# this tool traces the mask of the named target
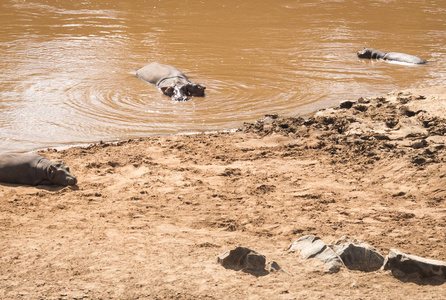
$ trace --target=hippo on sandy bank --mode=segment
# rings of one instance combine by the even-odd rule
[[[357,56],[360,58],[373,59],[380,59],[393,62],[397,62],[413,64],[426,64],[429,63],[425,60],[421,58],[411,55],[402,53],[394,52],[389,52],[387,53],[382,51],[376,50],[369,48],[365,48],[364,50],[357,52]]]
[[[190,96],[196,96],[200,97],[204,96],[205,87],[201,85],[192,83],[183,73],[174,67],[154,62],[136,71],[136,75],[143,80],[154,84],[166,95],[170,97],[175,101],[184,101],[188,100]]]
[[[62,163],[57,163],[47,159],[45,157],[35,154],[28,153],[24,154],[20,154],[4,154],[0,155],[0,182],[16,184],[35,185],[59,185],[63,186],[72,185],[76,185],[77,181],[76,177],[70,173],[69,168]]]

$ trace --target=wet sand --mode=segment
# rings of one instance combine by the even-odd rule
[[[0,299],[314,299],[441,299],[446,293],[444,279],[401,275],[396,277],[389,271],[363,272],[344,269],[335,274],[327,273],[324,266],[313,260],[304,260],[285,249],[304,234],[315,234],[327,242],[332,242],[344,235],[365,241],[386,255],[391,248],[428,258],[446,261],[446,86],[425,89],[397,92],[373,98],[353,99],[336,108],[320,111],[308,118],[283,118],[272,115],[231,133],[202,134],[145,138],[110,144],[104,143],[58,151],[49,149],[40,153],[53,160],[63,160],[78,178],[78,186],[72,187],[0,185]],[[280,264],[287,272],[274,272],[260,276],[224,268],[216,262],[218,255],[237,246],[249,247]]]

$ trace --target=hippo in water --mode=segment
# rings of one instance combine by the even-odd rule
[[[357,52],[357,56],[360,58],[373,59],[382,59],[388,61],[407,63],[414,64],[427,64],[427,61],[421,58],[412,55],[401,53],[393,52],[389,52],[387,53],[382,51],[376,50],[369,48],[365,48],[364,50]]]
[[[35,154],[28,153],[26,154],[4,154],[0,155],[0,182],[31,185],[52,185],[52,184],[64,186],[71,185],[76,185],[77,181],[76,177],[70,173],[69,168],[62,163],[57,163],[47,159],[45,157]]]
[[[170,97],[175,101],[184,101],[188,100],[190,96],[196,96],[200,97],[204,96],[205,87],[201,85],[192,83],[181,71],[172,66],[160,64],[156,62],[154,62],[136,71],[136,75],[143,80],[154,84],[166,95]]]

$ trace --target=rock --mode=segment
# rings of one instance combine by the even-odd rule
[[[401,107],[399,109],[400,116],[401,115],[409,117],[412,117],[416,115],[418,113],[411,110],[404,106]]]
[[[385,125],[389,128],[393,128],[399,123],[399,119],[396,117],[390,116],[392,117],[387,117],[385,121]]]
[[[423,278],[437,276],[444,277],[442,278],[446,279],[446,262],[424,258],[412,255],[406,254],[395,249],[390,249],[389,253],[386,257],[382,269],[385,270],[389,270],[393,271],[397,270],[402,272],[406,274],[417,273]]]
[[[233,250],[228,251],[218,256],[217,260],[223,267],[237,270],[254,271],[264,271],[266,262],[265,256],[260,254],[255,251],[245,247],[238,247]]]
[[[339,256],[320,239],[314,235],[307,235],[300,238],[291,244],[289,251],[293,252],[298,251],[302,257],[306,259],[312,258],[316,258],[324,263],[327,268],[330,272],[334,273],[338,272],[343,265],[342,261]]]
[[[417,149],[424,148],[428,146],[428,142],[424,139],[423,139],[416,141],[412,142],[411,146],[413,147],[411,148]]]
[[[368,272],[375,271],[381,268],[384,261],[384,257],[374,248],[368,244],[364,242],[346,237],[342,237],[332,245],[331,244],[332,249],[337,253],[342,260],[344,264],[348,269]]]
[[[264,118],[267,119],[272,119],[274,120],[279,118],[279,115],[277,114],[265,114]]]
[[[244,247],[237,247],[236,249],[228,251],[218,256],[217,260],[222,266],[230,268],[241,267],[241,262],[242,258],[245,258],[248,253],[253,251],[249,249]]]
[[[417,156],[412,159],[412,163],[419,165],[422,165],[427,163],[429,161],[425,160],[427,159],[421,156]]]
[[[278,263],[274,261],[271,261],[267,263],[266,267],[267,271],[272,272],[276,272],[281,271],[286,273],[279,265]]]
[[[364,112],[368,110],[369,106],[367,105],[359,104],[357,104],[353,106],[353,108],[359,111]]]
[[[362,97],[361,96],[358,100],[358,103],[366,104],[370,103],[370,99]]]
[[[246,257],[243,262],[243,270],[250,271],[256,271],[256,272],[265,270],[266,259],[265,256],[258,253],[254,251],[250,251],[246,256]]]
[[[339,107],[342,109],[349,109],[356,103],[351,101],[346,100],[348,101],[344,101],[340,103]]]
[[[375,139],[380,140],[391,140],[390,137],[385,134],[381,133],[375,133],[374,136]]]
[[[325,249],[326,245],[324,242],[317,237],[313,235],[307,235],[302,237],[297,240],[290,246],[289,250],[292,251],[299,251],[302,257],[306,259],[314,257],[315,255]]]

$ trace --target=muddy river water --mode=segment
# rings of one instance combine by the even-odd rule
[[[446,0],[394,0],[305,0],[256,1],[166,0],[1,0],[0,5],[0,151],[21,151],[50,147],[164,134],[188,133],[238,128],[244,121],[253,121],[271,112],[289,116],[305,115],[323,107],[334,106],[343,100],[386,93],[397,89],[446,84]],[[152,61],[173,65],[188,75],[191,80],[207,86],[206,97],[176,104],[158,91],[154,86],[135,77],[134,71]],[[365,47],[413,54],[428,60],[429,65],[413,66],[358,59],[355,53]]]

